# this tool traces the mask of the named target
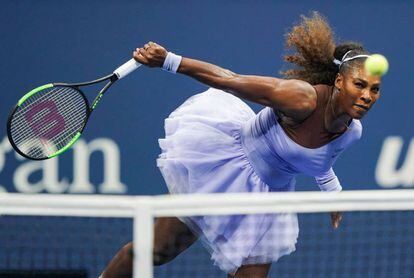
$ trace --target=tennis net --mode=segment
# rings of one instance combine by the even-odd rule
[[[51,271],[82,272],[85,276],[69,276],[59,275],[59,277],[97,277],[118,249],[134,238],[134,277],[227,277],[220,268],[235,271],[235,265],[256,263],[265,257],[287,254],[272,265],[268,277],[414,277],[414,190],[372,190],[367,191],[347,191],[339,193],[309,192],[270,193],[155,196],[92,196],[0,194],[0,274],[24,271]],[[167,217],[180,217],[202,237],[170,263],[157,267],[153,266],[154,221]],[[331,227],[329,212],[343,211],[343,220],[338,230]],[[295,224],[297,214],[299,227]]]

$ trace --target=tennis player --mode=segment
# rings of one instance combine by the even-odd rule
[[[207,91],[189,98],[165,120],[165,139],[158,140],[162,151],[157,162],[171,193],[268,192],[293,191],[295,187],[295,175],[302,174],[314,176],[321,191],[340,191],[342,187],[332,167],[340,154],[353,143],[361,137],[362,127],[359,120],[369,111],[380,96],[380,77],[368,75],[364,69],[363,64],[368,55],[361,45],[355,43],[335,44],[330,26],[317,12],[305,18],[287,34],[287,47],[294,50],[293,54],[284,56],[286,61],[294,64],[295,68],[283,72],[285,79],[272,77],[241,75],[215,65],[173,54],[158,44],[151,42],[133,52],[133,58],[145,65],[183,74],[193,78],[210,87]],[[155,226],[154,264],[159,265],[169,261],[190,246],[199,236],[208,248],[213,262],[231,277],[266,277],[272,262],[294,251],[299,231],[296,214],[191,217],[182,219],[172,218],[157,219]],[[132,243],[128,243],[114,258],[103,273],[103,277],[130,277],[132,272]],[[266,107],[256,115],[241,99],[249,100]],[[341,213],[331,213],[332,227],[337,228],[341,220]]]

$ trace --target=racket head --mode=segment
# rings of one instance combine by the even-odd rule
[[[15,150],[21,155],[29,159],[36,160],[42,160],[54,157],[62,153],[71,147],[80,136],[82,132],[90,113],[88,100],[79,88],[62,84],[46,84],[30,91],[21,98],[10,113],[7,124],[7,133],[9,141]]]

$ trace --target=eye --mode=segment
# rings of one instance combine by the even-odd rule
[[[380,88],[378,87],[374,87],[371,89],[374,93],[378,93],[380,90]]]
[[[364,86],[361,82],[356,82],[354,83],[356,87],[361,88],[365,87]]]

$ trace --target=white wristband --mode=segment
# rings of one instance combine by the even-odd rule
[[[177,55],[171,52],[168,52],[168,53],[163,64],[163,65],[162,69],[164,70],[175,74],[177,71],[182,59],[182,56]]]

